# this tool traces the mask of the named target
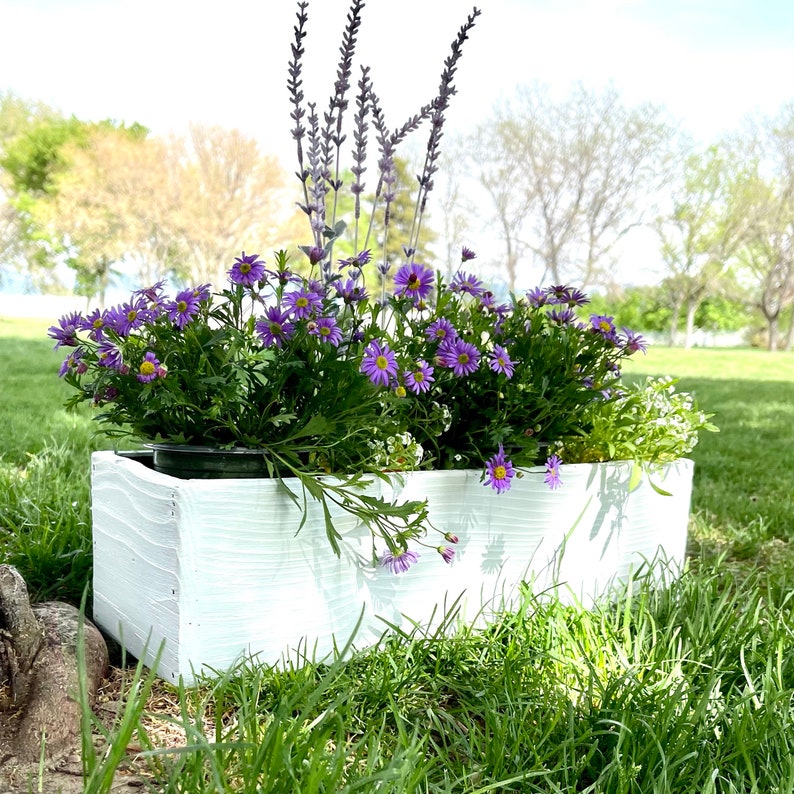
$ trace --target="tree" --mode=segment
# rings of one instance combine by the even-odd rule
[[[273,157],[262,157],[255,141],[236,130],[193,125],[186,141],[173,139],[169,142],[166,167],[172,176],[175,192],[175,207],[173,216],[162,221],[185,254],[184,271],[194,282],[218,282],[226,280],[225,273],[241,250],[265,252],[293,244],[298,212],[289,213],[284,172]]]
[[[69,144],[63,150],[69,166],[57,175],[52,199],[44,205],[41,213],[55,238],[62,239],[67,263],[76,273],[76,291],[89,297],[97,296],[103,306],[106,293],[114,273],[133,267],[135,277],[147,285],[172,267],[173,243],[160,224],[171,210],[172,196],[167,172],[163,167],[165,160],[164,148],[159,141],[148,139],[142,131],[111,128],[96,128],[81,145]]]
[[[743,179],[739,161],[723,143],[712,146],[703,151],[686,151],[679,160],[679,173],[670,193],[671,203],[667,212],[656,219],[654,227],[659,237],[662,257],[667,269],[667,276],[662,282],[671,305],[670,344],[676,344],[681,314],[685,315],[685,348],[690,346],[698,309],[705,299],[718,295],[732,281],[731,262],[743,240],[748,222],[739,195]]]
[[[514,287],[523,258],[528,255],[532,264],[554,282],[575,281],[583,286],[598,281],[610,263],[610,255],[616,243],[642,221],[649,199],[665,181],[665,160],[674,131],[663,121],[661,109],[648,105],[628,109],[613,88],[599,95],[579,85],[564,101],[554,101],[547,90],[536,86],[519,91],[514,102],[499,109],[491,120],[482,125],[472,143],[472,166],[493,205],[494,219],[506,248],[507,281]]]
[[[794,301],[794,102],[782,109],[777,118],[766,120],[752,129],[750,139],[746,142],[742,152],[747,174],[740,195],[748,222],[748,230],[739,252],[739,261],[752,280],[756,294],[756,303],[767,324],[768,349],[777,350],[781,315]],[[794,335],[794,324],[790,323],[785,347],[790,349]]]

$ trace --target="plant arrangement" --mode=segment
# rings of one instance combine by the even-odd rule
[[[277,251],[269,261],[244,251],[228,268],[228,286],[216,292],[206,283],[167,294],[164,281],[133,293],[128,301],[114,308],[64,316],[49,331],[57,346],[70,348],[59,374],[77,390],[67,405],[89,401],[109,435],[128,433],[147,441],[260,450],[271,477],[298,477],[306,494],[325,503],[335,502],[364,520],[387,547],[380,560],[398,573],[416,561],[409,540],[437,548],[446,562],[454,557],[454,537],[445,536],[441,545],[426,542],[427,510],[424,502],[397,504],[367,494],[360,486],[395,470],[483,468],[483,484],[502,494],[514,479],[537,464],[551,489],[562,485],[561,462],[626,456],[641,462],[659,462],[659,450],[670,450],[667,432],[642,430],[643,419],[635,412],[612,438],[603,418],[632,404],[620,386],[621,361],[646,348],[642,338],[628,329],[617,330],[611,316],[586,314],[587,296],[563,284],[498,297],[469,270],[475,252],[463,247],[459,272],[447,283],[416,251],[424,210],[437,168],[440,138],[460,50],[480,11],[474,10],[454,41],[441,78],[438,96],[399,128],[389,133],[366,67],[362,69],[354,116],[352,185],[355,209],[350,228],[355,256],[335,260],[334,243],[349,227],[337,214],[344,115],[362,3],[354,0],[348,16],[334,92],[321,119],[314,104],[304,102],[301,76],[307,5],[299,2],[289,81],[304,211],[312,234],[295,267],[287,251]],[[406,135],[427,121],[430,135],[418,188],[416,217],[401,263],[374,254],[369,231],[358,228],[370,120],[378,142],[378,179],[374,197],[384,214],[385,235],[389,234],[389,206],[394,197],[394,152]],[[706,419],[686,426],[687,444],[693,444]],[[363,274],[374,267],[377,280],[372,294]],[[327,534],[337,550],[339,537],[328,517]]]

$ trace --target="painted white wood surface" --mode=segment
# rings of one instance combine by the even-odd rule
[[[537,593],[550,588],[556,597],[588,604],[647,562],[657,561],[660,578],[684,562],[693,469],[692,460],[679,460],[654,477],[672,496],[660,496],[645,482],[628,494],[629,463],[567,465],[562,468],[563,486],[553,493],[543,482],[543,468],[530,470],[501,496],[482,484],[480,471],[413,472],[394,482],[393,492],[405,499],[428,498],[433,527],[459,536],[454,564],[447,566],[433,548],[420,548],[420,562],[400,576],[372,564],[371,534],[346,512],[335,514],[335,526],[344,538],[342,558],[332,554],[318,505],[309,499],[307,521],[297,534],[301,513],[273,480],[184,480],[157,473],[140,461],[100,451],[92,459],[92,497],[94,561],[94,621],[136,656],[151,661],[162,640],[166,641],[157,672],[165,680],[191,683],[202,666],[223,671],[243,654],[255,654],[268,665],[304,654],[319,659],[345,644],[364,610],[354,646],[372,645],[387,629],[386,621],[400,625],[438,623],[449,605],[459,598],[460,620],[475,621],[518,601],[518,584],[529,581]],[[430,546],[444,543],[440,535],[429,534]]]

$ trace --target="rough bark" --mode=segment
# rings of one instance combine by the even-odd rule
[[[79,674],[77,659],[78,626],[83,621],[86,686],[91,705],[108,666],[108,654],[105,642],[98,630],[71,605],[58,602],[49,602],[31,606],[24,580],[14,567],[2,564],[0,572],[0,753],[31,759],[40,758],[43,744],[46,757],[51,757],[69,752],[78,742],[81,714],[78,698]]]

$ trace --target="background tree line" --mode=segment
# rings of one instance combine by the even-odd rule
[[[561,99],[539,85],[530,85],[496,109],[471,135],[447,143],[447,158],[421,248],[435,247],[434,261],[449,274],[458,268],[461,243],[482,250],[484,237],[493,238],[493,251],[476,262],[502,278],[509,289],[564,281],[610,298],[611,313],[632,314],[637,304],[635,292],[621,288],[614,274],[626,240],[638,228],[654,235],[665,273],[652,291],[655,309],[628,324],[648,330],[662,316],[670,342],[690,345],[695,328],[716,323],[727,329],[741,317],[764,325],[769,347],[792,347],[794,292],[794,100],[773,118],[749,119],[741,131],[704,147],[678,130],[663,108],[648,104],[628,107],[613,88],[598,93],[578,86]],[[222,281],[225,268],[242,247],[255,246],[263,253],[304,243],[305,230],[285,173],[273,158],[260,154],[256,142],[235,131],[193,126],[185,138],[158,139],[138,124],[85,123],[8,94],[0,94],[0,272],[21,269],[32,287],[48,292],[65,288],[60,277],[67,265],[76,274],[76,291],[101,298],[119,274],[138,284],[166,277],[184,281]],[[414,182],[410,162],[399,161],[401,189],[391,223],[410,226]],[[401,257],[398,245],[389,255],[396,261]],[[372,240],[378,239],[376,214]],[[338,256],[353,254],[338,246]]]

